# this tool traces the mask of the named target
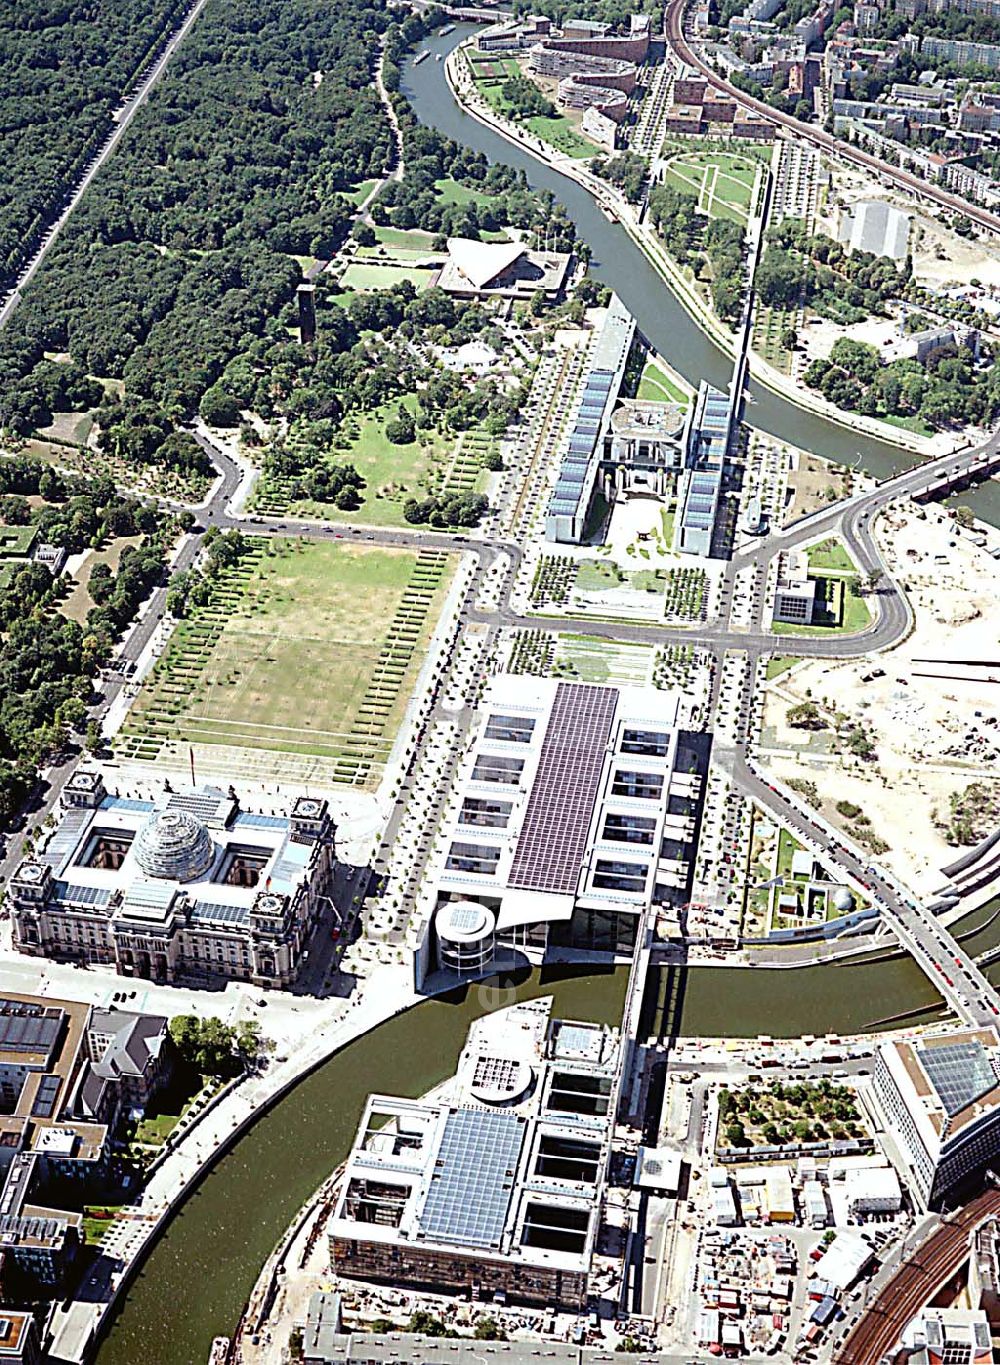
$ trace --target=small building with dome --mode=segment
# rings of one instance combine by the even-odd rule
[[[80,770],[71,777],[62,796],[62,818],[41,851],[22,861],[9,883],[14,947],[27,954],[88,963],[113,964],[120,973],[161,982],[243,980],[259,986],[287,987],[294,981],[310,934],[327,902],[334,861],[334,828],[325,799],[297,797],[287,815],[267,815],[243,809],[235,793],[207,785],[166,793],[156,802],[110,795],[99,772]]]

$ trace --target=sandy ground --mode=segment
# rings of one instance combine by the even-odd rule
[[[884,861],[921,895],[937,889],[943,882],[940,869],[956,856],[935,825],[934,810],[947,811],[949,796],[974,781],[995,779],[1000,759],[1000,670],[975,670],[996,680],[970,679],[952,661],[997,659],[1000,633],[1000,564],[971,541],[940,508],[908,508],[879,523],[880,541],[907,591],[917,620],[912,635],[894,651],[851,663],[808,662],[775,680],[768,692],[760,756],[783,777],[805,777],[815,782],[824,798],[823,812],[843,829],[851,825],[834,811],[836,801],[847,800],[863,808],[876,834],[890,846]],[[785,724],[787,708],[810,697],[831,716],[834,708],[866,726],[878,749],[873,763],[830,752],[830,729],[814,734]],[[871,678],[881,668],[885,676]]]
[[[983,238],[969,239],[952,232],[926,211],[916,206],[912,198],[855,168],[849,170],[838,164],[834,171],[833,185],[817,221],[817,230],[836,238],[836,226],[839,208],[862,198],[874,197],[890,202],[913,215],[910,243],[916,281],[938,288],[978,280],[1000,292],[1000,245]]]

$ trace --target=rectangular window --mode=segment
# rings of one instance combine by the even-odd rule
[[[618,769],[614,774],[612,786],[612,794],[619,797],[659,799],[663,789],[663,775],[655,773],[647,773],[622,769]]]
[[[598,859],[595,865],[593,887],[634,892],[640,892],[645,888],[647,873],[645,864],[606,859]]]
[[[499,847],[455,841],[451,845],[445,867],[450,870],[490,876],[495,870],[499,861],[500,851]]]
[[[524,767],[524,760],[522,759],[488,753],[480,753],[477,758],[472,776],[473,781],[489,782],[516,785]]]
[[[464,825],[506,829],[512,808],[512,802],[486,798],[466,797],[463,803],[458,822]]]
[[[530,743],[536,723],[534,719],[495,713],[490,716],[485,731],[485,737],[492,740],[516,743]]]
[[[656,822],[653,818],[612,812],[607,815],[602,834],[602,839],[648,846],[653,844]]]
[[[621,747],[622,753],[662,757],[668,756],[670,745],[670,733],[634,728],[626,728],[623,732]]]

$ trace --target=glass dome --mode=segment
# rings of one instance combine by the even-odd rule
[[[179,810],[155,811],[138,832],[133,846],[137,864],[143,873],[151,877],[185,882],[204,875],[213,862],[214,850],[208,828],[187,811]]]

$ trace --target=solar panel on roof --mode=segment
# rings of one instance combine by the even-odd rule
[[[522,1116],[458,1108],[448,1115],[424,1203],[417,1220],[420,1230],[426,1236],[457,1244],[493,1248],[498,1247],[507,1218],[517,1166],[524,1138],[525,1122]]]
[[[527,805],[508,880],[510,886],[523,889],[569,893],[576,888],[618,695],[614,688],[559,683],[540,752],[539,763]]]
[[[41,1078],[31,1110],[32,1117],[52,1118],[61,1087],[60,1078],[55,1075],[46,1075]]]
[[[49,840],[44,851],[40,856],[40,860],[47,864],[55,874],[64,868],[92,814],[88,809],[68,811]]]
[[[195,920],[208,920],[220,923],[227,923],[236,924],[245,922],[249,914],[249,907],[219,903],[198,901],[191,906],[191,918]]]
[[[986,1050],[978,1039],[941,1045],[918,1048],[918,1056],[949,1116],[956,1114],[998,1084],[998,1078],[992,1066]]]
[[[252,828],[280,830],[288,828],[290,823],[287,817],[273,816],[249,812],[239,812],[232,823],[235,828],[243,827]]]
[[[75,905],[104,906],[108,904],[111,894],[110,889],[93,886],[87,886],[75,885],[63,880],[59,880],[52,883],[52,897],[54,901]]]

